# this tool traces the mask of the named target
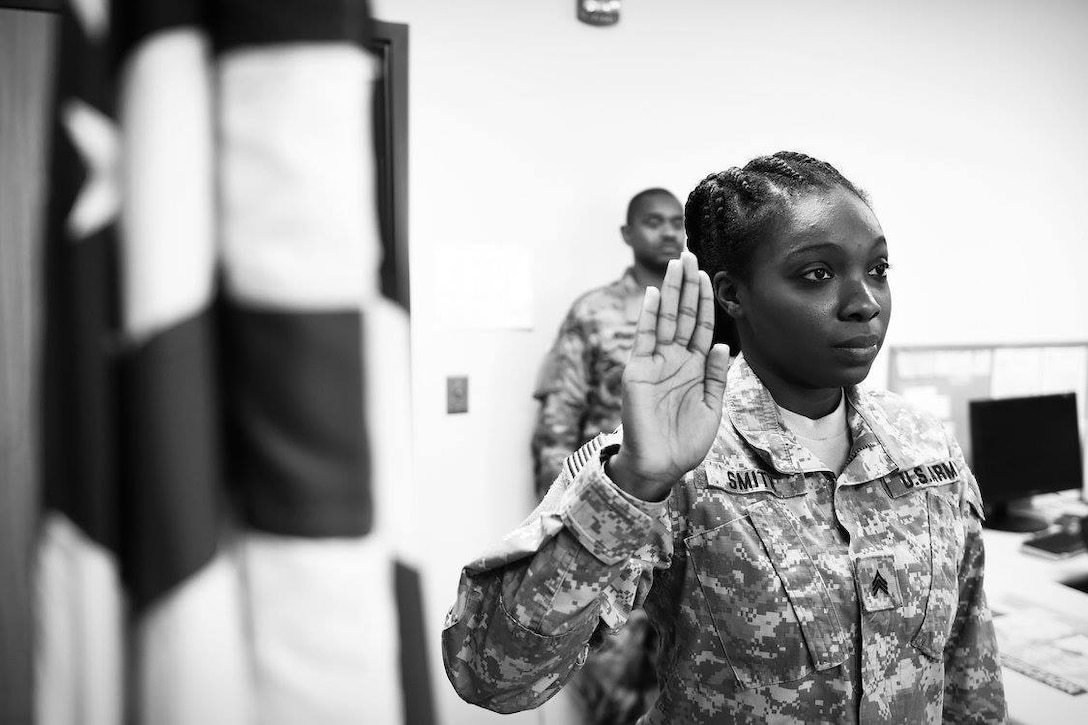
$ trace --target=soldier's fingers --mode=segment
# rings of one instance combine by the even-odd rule
[[[646,288],[640,315],[636,328],[634,344],[632,350],[632,356],[645,356],[653,354],[656,341],[656,331],[658,320],[658,312],[660,301],[660,291],[656,288],[651,286]]]
[[[706,359],[704,386],[704,403],[709,407],[716,410],[720,410],[726,387],[726,376],[730,363],[729,346],[723,343],[714,345]]]
[[[656,338],[658,344],[668,344],[673,342],[676,333],[677,311],[682,279],[682,268],[678,259],[669,261],[662,285],[661,294],[661,300],[658,308]]]
[[[705,355],[709,354],[713,340],[715,313],[715,303],[711,283],[709,277],[705,271],[698,271],[698,310],[695,329],[689,346],[690,350],[701,353]]]
[[[683,252],[680,258],[682,270],[682,281],[679,299],[677,324],[675,340],[680,345],[687,346],[696,327],[697,316],[699,304],[700,290],[699,272],[695,256],[689,252]]]

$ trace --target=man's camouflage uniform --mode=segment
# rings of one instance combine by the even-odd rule
[[[541,497],[558,475],[564,459],[586,442],[603,432],[610,432],[618,428],[621,418],[621,377],[631,351],[644,292],[629,268],[619,280],[586,293],[573,304],[542,367],[534,396],[542,402],[532,440],[537,494]]]
[[[643,605],[659,630],[661,694],[643,723],[938,723],[992,723],[1005,721],[1003,687],[990,614],[984,597],[980,493],[958,445],[936,420],[911,408],[895,395],[859,387],[847,389],[852,448],[846,467],[837,478],[782,425],[770,395],[741,356],[730,368],[723,421],[705,461],[678,483],[665,503],[647,503],[626,495],[604,475],[602,459],[622,443],[622,432],[600,436],[570,457],[555,484],[533,514],[496,548],[466,566],[443,632],[444,661],[451,681],[463,699],[503,713],[535,707],[553,695],[585,660],[589,639],[598,627],[620,628],[632,606]]]

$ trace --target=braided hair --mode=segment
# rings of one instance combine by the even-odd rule
[[[733,167],[704,178],[691,193],[685,206],[685,223],[688,247],[697,257],[700,266],[712,279],[716,273],[727,269],[742,279],[748,276],[753,250],[775,231],[789,202],[801,194],[841,187],[868,203],[867,197],[830,164],[798,152],[781,151],[774,154],[753,159],[742,168]]]

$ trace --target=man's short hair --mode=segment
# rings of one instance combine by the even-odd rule
[[[660,196],[666,196],[678,200],[676,196],[668,190],[663,188],[656,187],[646,189],[635,194],[629,202],[626,215],[626,223],[629,225],[634,223],[634,218],[643,202],[651,197]]]

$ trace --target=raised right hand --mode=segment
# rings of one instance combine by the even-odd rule
[[[704,460],[715,438],[721,417],[730,349],[724,344],[713,345],[714,301],[708,274],[698,270],[694,255],[686,252],[668,264],[661,291],[647,287],[631,357],[622,376],[623,442],[620,451],[608,461],[607,471],[613,482],[639,499],[654,501],[665,499],[674,483]]]

